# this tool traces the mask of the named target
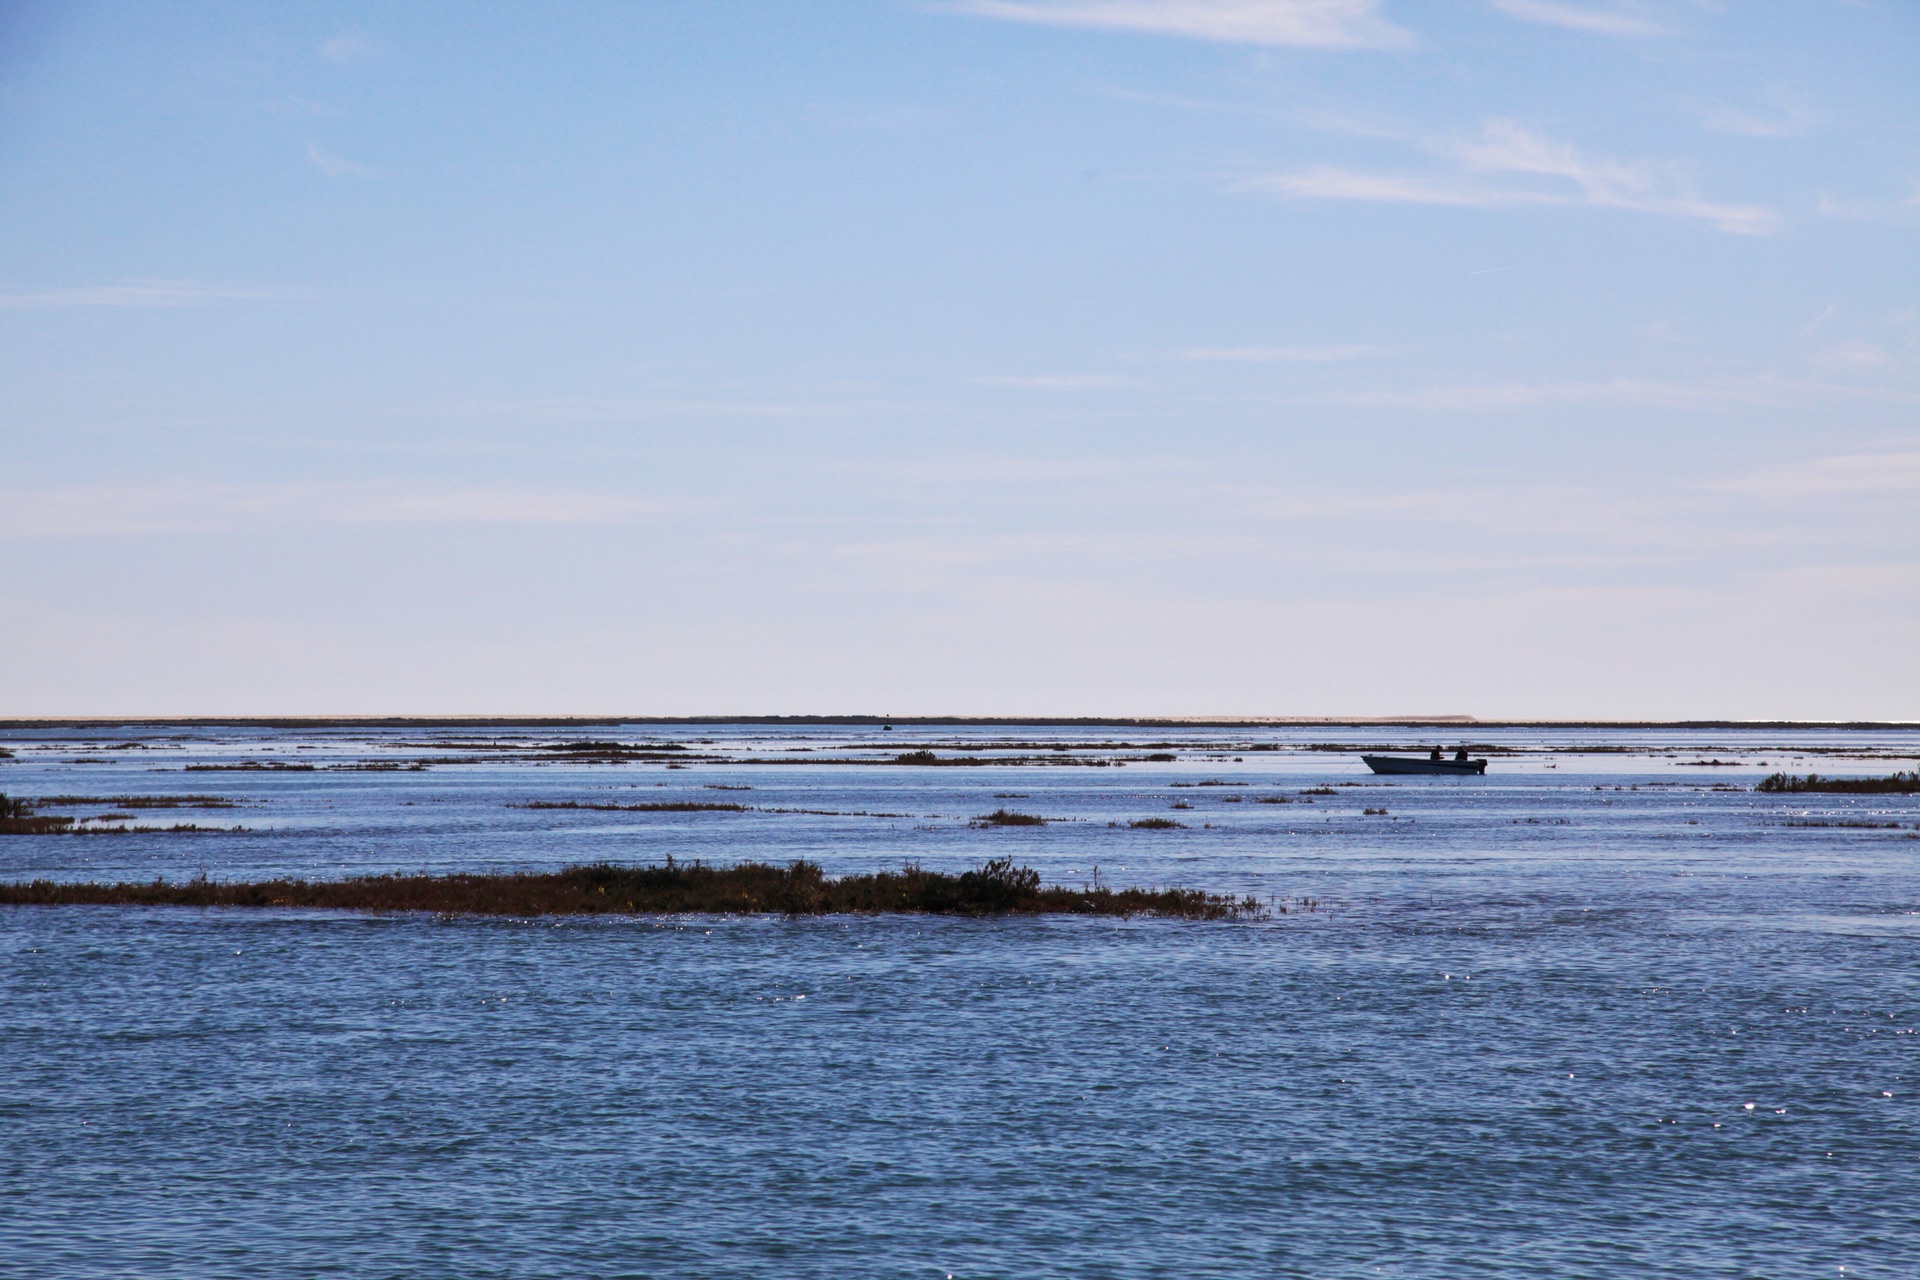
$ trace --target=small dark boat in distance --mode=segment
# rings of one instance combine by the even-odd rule
[[[1427,757],[1393,756],[1363,754],[1362,759],[1375,774],[1416,774],[1475,775],[1485,773],[1488,761],[1484,759],[1468,759],[1464,751],[1451,758],[1443,758],[1437,753]]]

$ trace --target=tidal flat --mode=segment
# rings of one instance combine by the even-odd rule
[[[0,1048],[1,1270],[36,1275],[1171,1276],[1910,1275],[1920,1233],[1920,794],[1757,789],[1768,776],[1882,779],[1920,764],[1920,732],[1899,728],[615,724],[45,725],[0,728],[0,789],[62,829],[0,837]],[[901,875],[911,866],[940,886],[1002,867],[980,893],[1174,891],[1258,907],[1226,916],[834,910],[782,891]],[[584,915],[321,900],[352,885],[503,886],[603,899]],[[1484,778],[1374,778],[1357,753],[1462,745],[1494,761]],[[677,902],[616,895],[650,876],[746,866],[761,897]],[[160,885],[206,903],[23,901]],[[309,902],[214,903],[269,885],[304,885]]]

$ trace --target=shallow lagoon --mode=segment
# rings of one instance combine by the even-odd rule
[[[1920,1254],[1920,797],[1755,795],[1752,784],[1774,769],[1867,774],[1913,767],[1920,732],[1459,730],[1498,749],[1486,779],[1373,779],[1347,747],[1419,741],[1403,730],[634,726],[592,730],[592,739],[678,746],[675,758],[592,763],[552,750],[578,730],[154,729],[8,731],[0,788],[25,796],[219,794],[240,807],[178,815],[248,830],[0,839],[0,876],[105,879],[550,867],[572,862],[814,858],[832,873],[916,861],[950,870],[1009,853],[1059,882],[1172,883],[1259,896],[1277,909],[1265,923],[894,918],[485,921],[268,912],[71,908],[2,910],[0,1268],[44,1275],[726,1275],[1083,1276],[1910,1275]],[[737,800],[753,812],[627,813],[517,808],[531,801]],[[924,748],[939,757],[1110,761],[957,767],[771,760],[882,760]],[[983,831],[966,820],[1002,806],[1074,821]],[[197,769],[252,761],[314,764],[313,770]],[[1188,824],[1170,832],[1127,828],[1147,815]]]

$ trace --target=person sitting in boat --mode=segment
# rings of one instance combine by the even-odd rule
[[[1430,760],[1438,762],[1442,759],[1442,750],[1437,746],[1430,751]]]
[[[1469,757],[1467,749],[1462,745],[1456,752],[1453,758],[1457,762],[1464,763],[1468,761]]]

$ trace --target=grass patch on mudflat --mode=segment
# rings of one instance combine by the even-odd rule
[[[1920,794],[1920,769],[1878,778],[1831,778],[1810,774],[1803,777],[1781,773],[1771,774],[1756,786],[1756,791],[1772,793],[1795,793],[1808,792],[1854,794]]]
[[[1261,917],[1259,902],[1187,889],[1127,889],[1042,887],[1038,872],[1000,858],[957,876],[908,866],[899,871],[828,878],[817,864],[802,860],[784,867],[751,862],[725,866],[669,861],[665,864],[633,868],[602,864],[572,867],[550,873],[362,877],[337,881],[214,882],[207,879],[110,884],[40,881],[0,885],[0,905],[113,905],[292,908],[524,917],[553,915],[778,913],[798,915],[894,913],[975,916],[1070,914],[1220,920]]]

